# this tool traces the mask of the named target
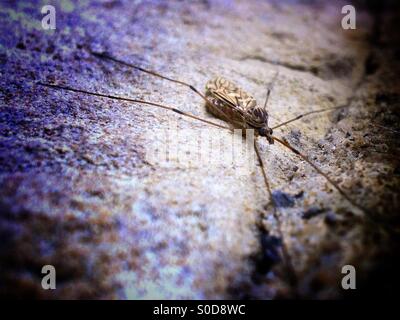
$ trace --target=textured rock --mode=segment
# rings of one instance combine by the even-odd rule
[[[0,223],[1,295],[47,298],[246,298],[271,299],[297,296],[311,298],[338,298],[345,294],[340,288],[342,265],[352,264],[357,268],[359,295],[380,295],[392,292],[397,284],[395,259],[398,251],[399,174],[397,129],[399,121],[398,37],[394,30],[396,13],[389,11],[374,15],[361,2],[357,2],[357,30],[342,30],[340,9],[346,2],[292,1],[202,1],[185,4],[171,1],[137,2],[126,1],[84,2],[61,1],[57,7],[57,30],[42,31],[38,4],[23,2],[1,5],[1,54]],[[261,149],[282,225],[283,240],[280,235],[259,166],[241,161],[234,166],[217,158],[229,158],[231,133],[155,107],[54,90],[36,85],[38,81],[67,85],[86,90],[159,102],[208,120],[224,124],[206,111],[202,100],[187,88],[93,56],[90,51],[105,52],[124,60],[190,83],[201,91],[209,79],[221,75],[236,82],[262,104],[270,81],[279,72],[268,105],[272,126],[306,111],[349,104],[347,108],[311,116],[277,129],[275,133],[305,153],[358,203],[369,209],[365,212],[353,206],[305,162],[281,147],[261,141]],[[52,263],[57,269],[57,291],[41,290],[41,266]],[[295,287],[290,286],[281,256],[282,243],[286,244],[298,281]],[[195,144],[205,142],[202,135],[221,138],[224,143],[210,155]],[[179,152],[170,151],[168,158],[150,156],[153,151],[178,142]]]

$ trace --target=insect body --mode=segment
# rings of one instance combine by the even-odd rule
[[[268,114],[265,108],[258,106],[256,101],[253,97],[230,81],[220,77],[214,79],[207,82],[206,87],[206,96],[213,104],[206,104],[208,111],[217,117],[231,124],[237,128],[246,129],[255,129],[256,134],[266,137],[269,143],[273,145],[272,130],[268,125]]]

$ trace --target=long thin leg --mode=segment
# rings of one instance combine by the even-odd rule
[[[271,128],[275,129],[286,125],[290,123],[305,117],[306,116],[322,112],[335,110],[342,109],[349,107],[349,104],[345,104],[347,105],[343,105],[334,107],[325,108],[311,111],[297,116],[293,118],[283,122]],[[372,125],[396,133],[400,133],[400,131],[395,130],[372,122],[369,123]]]
[[[340,194],[354,206],[358,208],[364,212],[368,212],[368,209],[367,209],[362,206],[358,204],[352,199],[350,198],[346,192],[341,189],[335,181],[334,181],[325,173],[319,168],[305,155],[290,145],[288,142],[273,136],[272,138],[280,144],[287,148],[293,152],[305,161],[311,166],[329,182]]]
[[[397,130],[383,126],[373,122],[370,122],[368,123],[372,125],[380,128],[383,129],[390,131],[396,134],[400,134],[400,131],[398,130]]]
[[[90,52],[95,56],[99,58],[112,61],[123,65],[140,71],[160,78],[169,81],[182,85],[187,87],[198,95],[208,104],[213,107],[218,109],[218,107],[216,106],[204,95],[192,85],[186,82],[164,76],[154,71],[145,69],[143,68],[127,62],[116,58],[104,53],[100,53],[94,52]],[[219,110],[228,120],[229,118],[222,110]]]
[[[256,153],[261,169],[264,180],[265,185],[269,195],[269,197],[273,207],[273,213],[274,217],[277,222],[279,235],[282,240],[282,252],[285,266],[289,282],[292,288],[295,288],[297,284],[297,278],[296,273],[294,268],[289,254],[287,248],[282,230],[280,218],[277,212],[277,206],[273,197],[271,189],[266,173],[265,169],[264,164],[261,157],[257,142],[257,137],[254,140],[254,146]]]
[[[81,93],[99,97],[135,103],[150,105],[165,109],[190,118],[221,128],[230,130],[230,128],[195,116],[177,109],[172,107],[167,106],[159,103],[150,102],[148,101],[117,96],[100,93],[92,92],[80,89],[73,88],[71,87],[51,84],[39,82],[36,84],[58,90],[64,90],[77,93]]]
[[[100,53],[91,51],[91,54],[101,59],[108,60],[118,63],[123,65],[140,71],[160,78],[169,81],[185,86],[189,88],[202,98],[206,103],[216,108],[210,100],[192,85],[186,82],[168,77],[162,75],[154,71],[145,69],[141,67],[135,65],[119,59],[104,53]],[[278,75],[278,71],[272,80],[269,84],[267,91],[267,94],[265,102],[264,107],[266,107],[273,85]],[[219,109],[220,113],[227,119],[230,119],[223,111]],[[281,120],[271,115],[268,116],[279,121]]]
[[[273,127],[272,129],[275,129],[283,126],[293,122],[310,115],[327,111],[329,111],[347,108],[350,107],[351,104],[355,97],[355,96],[353,93],[347,100],[345,104],[339,106],[326,108],[314,110],[297,116],[284,122]]]
[[[264,104],[264,109],[266,110],[267,105],[270,95],[271,92],[274,84],[278,76],[279,72],[278,70],[269,84],[267,89],[267,93],[266,98]]]
[[[277,125],[271,128],[273,129],[273,130],[286,125],[290,123],[310,115],[327,111],[337,110],[338,109],[342,109],[348,107],[347,103],[346,105],[339,106],[326,108],[315,110],[299,115],[295,117]]]
[[[341,195],[353,205],[365,213],[364,216],[367,222],[379,227],[383,223],[386,228],[396,233],[400,233],[400,230],[386,223],[385,220],[378,216],[372,211],[368,209],[357,203],[352,199],[338,186],[336,182],[335,182],[326,174],[313,163],[303,154],[293,147],[287,142],[273,136],[272,138],[279,143],[289,149],[304,160],[310,165],[328,181]]]
[[[351,103],[354,99],[354,95],[352,95],[345,104],[339,106],[320,109],[314,110],[297,116],[293,118],[283,122],[271,128],[275,129],[286,125],[300,119],[310,115],[327,111],[342,109],[350,107]],[[379,127],[385,130],[391,131],[394,133],[400,133],[400,131],[396,130],[383,126],[380,125],[373,122],[369,123],[374,126]]]

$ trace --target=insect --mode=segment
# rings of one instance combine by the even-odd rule
[[[208,110],[217,117],[221,118],[227,122],[232,124],[237,127],[244,129],[251,128],[256,128],[258,134],[265,137],[271,145],[274,141],[272,137],[273,130],[268,127],[268,114],[266,110],[266,103],[263,108],[258,106],[255,99],[233,83],[221,77],[218,77],[207,82],[206,87],[206,97],[213,103],[206,105]]]
[[[186,82],[164,76],[154,71],[145,69],[103,53],[92,52],[93,55],[101,59],[110,61],[121,64],[148,74],[186,87],[193,91],[205,101],[206,107],[212,114],[226,122],[228,126],[222,125],[218,123],[198,117],[170,106],[159,103],[89,91],[62,85],[39,82],[38,84],[47,87],[54,89],[63,90],[117,100],[154,106],[165,109],[186,117],[194,119],[225,130],[232,130],[233,128],[248,129],[253,129],[255,133],[254,147],[269,198],[273,208],[273,214],[278,224],[278,231],[283,243],[282,250],[283,261],[287,272],[287,278],[292,287],[296,287],[296,274],[291,262],[290,256],[284,241],[284,236],[281,230],[281,223],[276,204],[273,196],[263,160],[261,156],[258,144],[258,139],[266,139],[269,144],[277,144],[289,150],[305,161],[327,180],[338,192],[354,206],[367,213],[367,210],[357,203],[332,179],[319,168],[304,154],[295,148],[287,141],[274,135],[274,129],[281,127],[309,115],[317,113],[345,108],[350,104],[350,101],[344,104],[339,106],[315,110],[302,114],[272,127],[270,127],[268,122],[269,118],[267,107],[273,84],[278,75],[278,72],[268,86],[265,101],[263,105],[259,105],[253,97],[231,81],[221,77],[216,78],[207,82],[204,94],[192,85]]]

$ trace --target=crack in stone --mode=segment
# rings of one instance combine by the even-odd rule
[[[281,66],[287,68],[291,70],[304,72],[314,74],[312,75],[318,76],[318,68],[314,67],[310,67],[298,64],[293,64],[288,62],[284,62],[270,59],[268,59],[260,55],[246,55],[238,59],[239,61],[254,60],[275,65]]]

